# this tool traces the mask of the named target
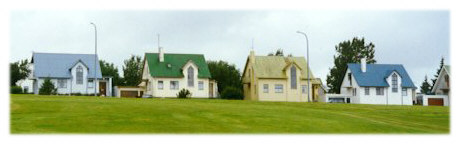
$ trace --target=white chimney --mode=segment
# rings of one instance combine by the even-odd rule
[[[366,64],[366,58],[364,57],[365,58],[361,58],[361,69],[364,74],[366,71],[366,66],[367,62]]]
[[[164,51],[162,47],[159,47],[159,60],[160,62],[164,62]]]

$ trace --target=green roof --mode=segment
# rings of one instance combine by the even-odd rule
[[[208,66],[203,55],[201,54],[164,54],[164,60],[163,62],[159,62],[158,53],[146,53],[145,58],[148,63],[149,70],[152,77],[184,77],[183,73],[182,72],[182,68],[187,62],[192,61],[198,68],[198,77],[201,78],[211,78],[211,75],[209,71]],[[168,64],[172,65],[170,66],[172,67],[168,67]]]

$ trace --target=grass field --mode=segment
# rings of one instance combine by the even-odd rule
[[[78,96],[47,96],[25,95],[11,95],[11,115],[10,119],[11,133],[15,134],[22,133],[449,133],[449,107],[398,106],[343,104],[268,102],[258,102],[234,100],[186,99],[153,99],[109,98]]]

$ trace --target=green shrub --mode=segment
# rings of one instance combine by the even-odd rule
[[[244,96],[241,89],[233,87],[226,87],[221,94],[221,98],[224,99],[235,99],[240,100],[244,99]]]
[[[41,86],[41,88],[39,90],[39,94],[42,95],[51,95],[56,94],[57,90],[57,89],[54,85],[49,78],[46,78]]]
[[[11,86],[10,89],[10,93],[13,94],[21,94],[22,92],[22,88],[19,86]]]
[[[192,93],[188,90],[187,89],[183,89],[179,91],[177,95],[177,98],[189,98],[190,97]]]

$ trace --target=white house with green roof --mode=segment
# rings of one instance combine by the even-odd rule
[[[212,78],[203,54],[182,54],[164,53],[163,49],[159,47],[159,53],[145,53],[144,64],[141,84],[138,85],[145,90],[144,95],[149,95],[155,97],[168,97],[175,98],[178,92],[182,89],[188,89],[192,94],[191,98],[214,98],[218,96],[217,84]]]

